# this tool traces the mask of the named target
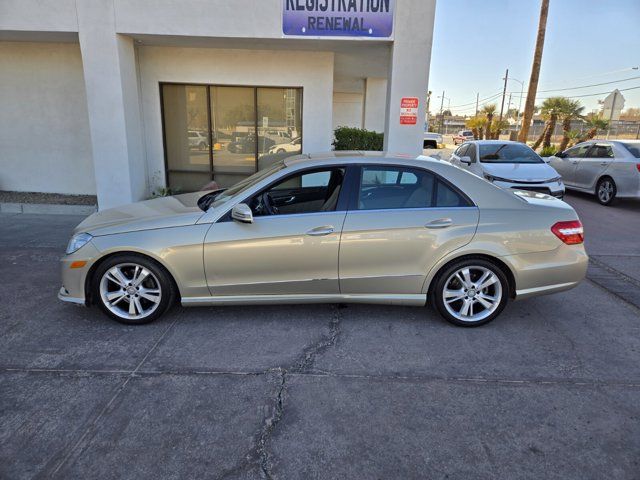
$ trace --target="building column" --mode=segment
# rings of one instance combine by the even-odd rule
[[[370,131],[381,132],[385,132],[385,116],[386,102],[387,82],[387,78],[375,78],[371,77],[365,79],[365,96],[362,127]]]
[[[396,2],[396,9],[394,31],[394,40],[392,49],[387,90],[384,147],[387,151],[417,155],[422,153],[426,97],[427,93],[435,10],[435,0],[424,0],[419,2]],[[405,97],[414,97],[419,99],[416,125],[400,125],[400,111],[401,99]],[[417,66],[423,67],[417,70]]]
[[[113,0],[76,0],[79,30],[79,40],[83,65],[98,203],[100,210],[140,200],[147,195],[146,164],[144,156],[135,49],[133,39],[116,33]]]

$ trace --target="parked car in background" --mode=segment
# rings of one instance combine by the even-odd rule
[[[563,198],[565,191],[564,184],[559,173],[550,166],[534,151],[527,145],[517,142],[494,140],[478,140],[465,143],[455,150],[450,159],[451,163],[461,168],[468,170],[492,183],[504,188],[538,192],[546,194],[559,198]]]
[[[269,154],[284,153],[301,153],[301,137],[299,136],[289,142],[276,144],[271,147],[268,152]]]
[[[188,130],[188,136],[189,148],[194,149],[198,149],[203,150],[208,148],[208,135],[205,133],[193,130]]]
[[[458,145],[468,141],[472,141],[475,139],[472,131],[470,130],[462,130],[457,133],[457,134],[453,136],[453,139],[454,145]]]
[[[443,138],[441,134],[427,131],[428,132],[424,132],[423,147],[424,149],[429,148],[433,148],[437,149],[441,145],[443,145]]]
[[[346,302],[425,306],[428,300],[448,322],[463,326],[476,326],[489,322],[500,314],[510,298],[520,299],[574,288],[585,276],[588,260],[583,245],[583,230],[576,212],[567,204],[549,196],[503,190],[445,162],[424,157],[411,158],[377,153],[335,153],[291,156],[225,190],[164,197],[100,211],[78,224],[61,261],[62,281],[59,299],[82,305],[96,304],[112,319],[137,325],[157,319],[177,300],[184,305],[236,305],[294,303],[339,303]]]
[[[593,194],[602,205],[610,205],[616,198],[631,197],[640,198],[640,141],[626,140],[607,141],[603,140],[594,140],[581,143],[551,157],[549,163],[561,174],[567,188]]]

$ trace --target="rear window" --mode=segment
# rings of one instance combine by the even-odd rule
[[[514,143],[508,144],[493,143],[491,144],[482,144],[479,146],[480,162],[487,163],[517,163],[522,164],[545,163],[530,147],[523,144]]]
[[[622,145],[636,158],[640,158],[640,143],[628,143],[622,142]]]
[[[473,132],[469,131],[465,131],[461,133],[463,134],[461,135],[466,136],[473,136]]]

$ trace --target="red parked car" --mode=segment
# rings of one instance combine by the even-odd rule
[[[472,141],[475,140],[474,136],[472,131],[468,130],[462,130],[464,131],[460,131],[453,137],[453,141],[455,145],[461,144],[468,141]]]

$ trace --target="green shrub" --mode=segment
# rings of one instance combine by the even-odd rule
[[[337,127],[334,132],[335,139],[333,144],[335,150],[352,150],[379,151],[383,151],[383,142],[384,134],[363,129],[347,127]]]
[[[542,148],[540,152],[540,156],[543,157],[549,157],[555,155],[557,152],[557,147],[554,145],[550,145],[550,146]]]

